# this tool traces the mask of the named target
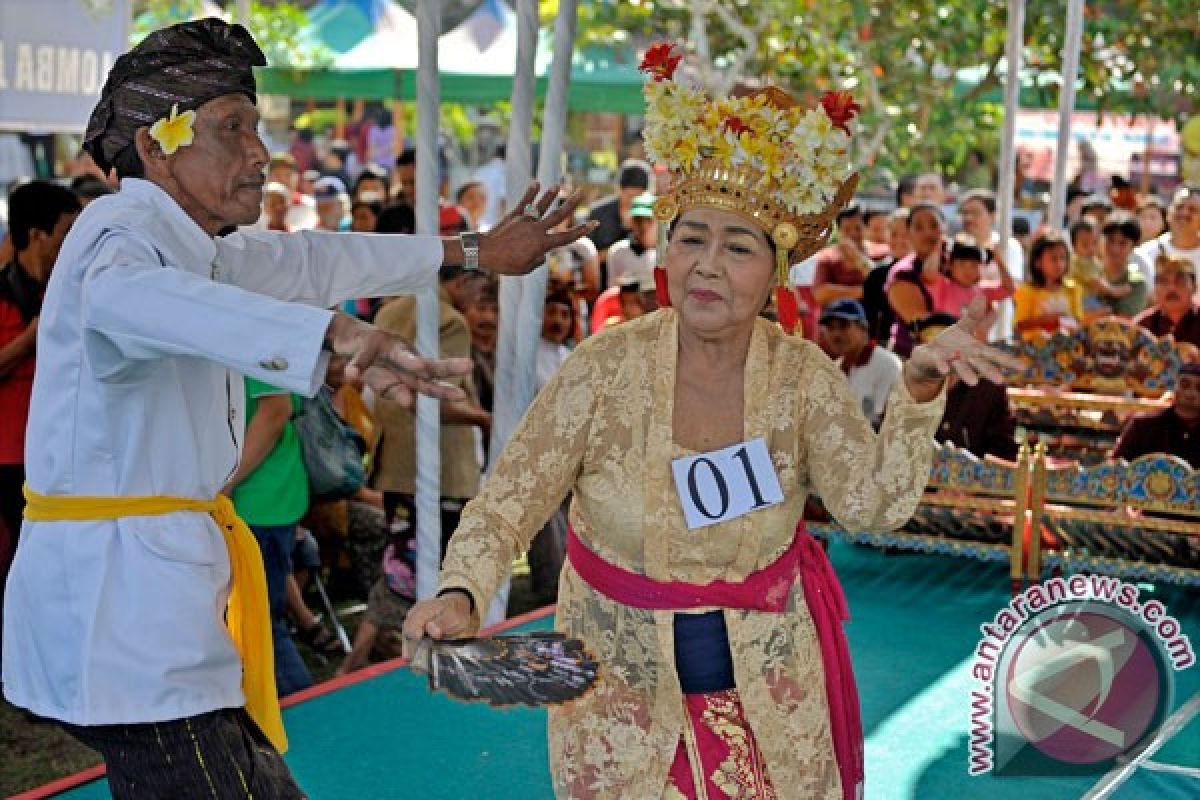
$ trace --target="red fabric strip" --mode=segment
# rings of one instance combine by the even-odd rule
[[[587,547],[572,530],[568,535],[567,556],[577,573],[590,585],[602,594],[621,604],[643,609],[689,609],[712,606],[765,611],[780,613],[785,610],[788,594],[800,571],[805,539],[812,541],[806,534],[797,536],[787,551],[771,564],[750,574],[743,582],[718,580],[703,585],[679,581],[661,582],[609,563]]]

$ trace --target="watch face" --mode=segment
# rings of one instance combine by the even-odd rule
[[[470,270],[478,269],[479,263],[479,237],[477,233],[473,232],[465,232],[460,234],[460,241],[463,249],[464,261],[463,267]]]

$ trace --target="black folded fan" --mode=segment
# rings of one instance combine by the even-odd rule
[[[580,640],[566,638],[563,634],[554,632],[533,633],[470,639],[450,640],[421,639],[410,662],[412,669],[428,674],[431,689],[442,690],[462,700],[486,702],[494,706],[528,705],[539,706],[567,702],[584,694],[594,685],[599,665]]]

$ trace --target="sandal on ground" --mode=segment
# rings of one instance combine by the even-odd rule
[[[317,620],[309,627],[299,631],[297,638],[316,652],[326,655],[335,655],[342,654],[342,648],[338,638]]]

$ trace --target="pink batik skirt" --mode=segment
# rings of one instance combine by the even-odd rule
[[[736,689],[684,696],[687,713],[687,728],[682,736],[670,770],[663,800],[749,800],[775,800],[776,796],[767,773],[766,765],[745,715]]]

